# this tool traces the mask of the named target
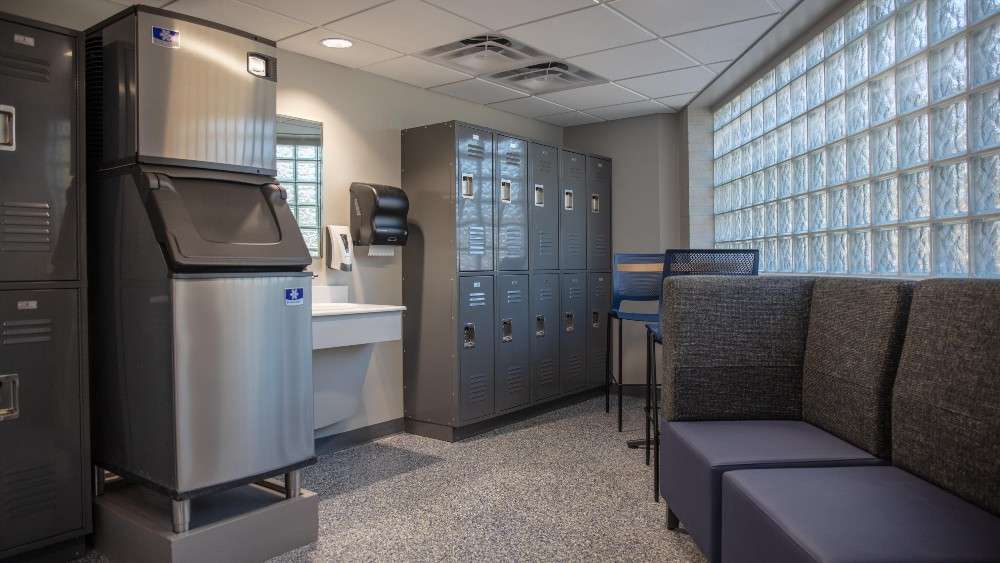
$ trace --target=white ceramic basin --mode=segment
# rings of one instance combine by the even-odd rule
[[[312,313],[314,317],[323,316],[350,315],[394,312],[406,310],[404,306],[363,304],[340,302],[314,302],[312,306]]]

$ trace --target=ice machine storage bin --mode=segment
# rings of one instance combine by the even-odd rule
[[[179,177],[149,171],[143,176],[149,187],[149,210],[157,237],[175,271],[196,271],[209,268],[237,267],[241,269],[300,270],[311,263],[311,258],[288,204],[286,191],[277,184],[258,176],[218,177]]]
[[[351,203],[351,215],[350,228],[354,245],[378,245],[401,246],[406,245],[408,234],[407,216],[409,205],[408,198],[403,190],[392,186],[354,182],[350,185]]]

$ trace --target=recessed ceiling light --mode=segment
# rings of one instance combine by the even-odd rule
[[[326,38],[321,41],[322,45],[329,48],[336,48],[341,49],[348,48],[353,46],[353,41],[343,38]]]

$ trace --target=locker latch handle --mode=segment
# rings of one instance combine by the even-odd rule
[[[464,326],[463,333],[463,348],[470,349],[475,348],[476,343],[475,342],[476,337],[475,332],[475,327],[474,323],[468,323]]]
[[[512,342],[513,338],[512,329],[512,319],[502,319],[502,342],[507,343]]]
[[[564,317],[565,323],[565,332],[569,333],[575,331],[575,322],[574,313],[570,312],[566,312]]]
[[[534,205],[540,207],[545,207],[544,186],[541,184],[535,184],[534,189]]]
[[[512,185],[511,180],[501,179],[500,186],[500,198],[502,203],[511,203],[512,199]]]
[[[470,199],[474,197],[473,180],[473,174],[463,174],[461,182],[461,194],[463,198]]]
[[[571,188],[564,191],[564,209],[567,211],[573,211],[574,207],[574,192]]]
[[[16,419],[19,415],[19,379],[17,374],[7,374],[5,375],[0,375],[0,422]]]
[[[600,214],[600,195],[595,193],[596,194],[592,194],[591,201],[591,209],[592,213],[596,214]]]
[[[537,337],[541,337],[545,336],[545,315],[537,315],[536,318],[535,329],[535,333]]]
[[[7,151],[14,151],[16,148],[16,112],[14,106],[4,105],[0,105],[0,150]]]
[[[592,311],[592,327],[595,328],[599,328],[600,326],[600,315],[598,311]]]

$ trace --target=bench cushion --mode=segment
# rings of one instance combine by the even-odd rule
[[[713,561],[719,561],[721,509],[721,478],[725,472],[736,469],[779,467],[832,466],[883,463],[878,458],[816,427],[801,421],[775,420],[666,422],[661,425],[661,491],[668,504],[705,554]]]
[[[835,278],[820,278],[815,281],[811,300],[809,325],[803,370],[803,419],[879,457],[889,458],[891,453],[890,408],[892,389],[902,347],[913,284],[907,281]]]
[[[1000,562],[1000,519],[944,490],[896,467],[883,466],[732,471],[723,476],[722,561],[746,563],[838,562],[867,563]]]

